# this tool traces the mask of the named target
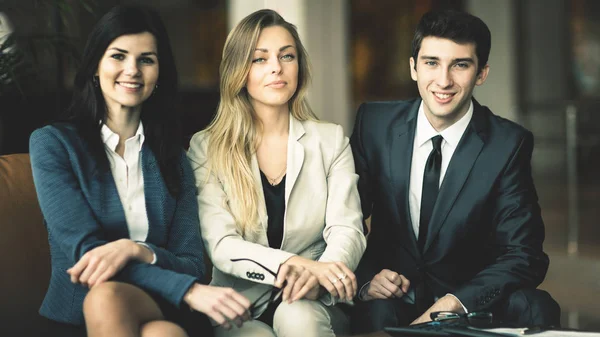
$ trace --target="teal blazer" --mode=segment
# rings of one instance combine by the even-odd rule
[[[39,313],[52,320],[79,325],[84,324],[82,305],[89,288],[71,282],[66,270],[73,266],[86,252],[112,241],[129,237],[124,212],[111,171],[99,173],[95,162],[75,128],[69,124],[57,124],[39,129],[33,132],[30,138],[30,155],[35,187],[49,237],[51,256],[51,276],[48,290]],[[200,232],[195,181],[188,161],[182,149],[180,163],[182,178],[181,194],[176,200],[168,192],[155,157],[148,146],[144,143],[141,155],[149,230],[146,242],[158,257],[155,265],[130,261],[112,280],[133,284],[154,296],[158,296],[178,307],[190,286],[204,276],[203,247]]]

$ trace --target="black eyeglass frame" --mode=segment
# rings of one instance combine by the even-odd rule
[[[432,321],[441,322],[451,320],[456,320],[463,319],[470,323],[468,324],[479,323],[492,323],[493,319],[493,313],[489,312],[480,311],[482,312],[459,313],[450,311],[438,311],[430,313],[430,317]]]
[[[269,289],[258,297],[255,301],[251,303],[249,310],[251,315],[253,316],[257,308],[261,307],[266,303],[273,303],[277,301],[280,297],[284,289],[287,284],[287,280],[284,280],[281,288],[274,287]],[[229,259],[233,262],[244,261],[248,261],[257,264],[265,270],[270,274],[277,278],[277,273],[273,271],[269,268],[258,262],[248,258],[240,258],[236,259]],[[262,299],[269,294],[271,295],[265,300]]]

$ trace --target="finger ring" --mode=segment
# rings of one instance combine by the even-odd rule
[[[346,274],[342,273],[338,275],[338,277],[340,280],[344,280],[347,276]]]
[[[329,281],[333,284],[337,283],[338,279],[334,279],[332,282],[331,280]]]

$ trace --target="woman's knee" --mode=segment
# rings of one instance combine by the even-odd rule
[[[106,282],[95,286],[89,291],[84,300],[83,307],[84,315],[87,323],[96,318],[100,318],[104,320],[113,316],[120,319],[131,316],[138,316],[140,321],[149,321],[163,318],[162,313],[156,303],[149,295],[139,288],[129,284],[117,282]]]
[[[266,324],[258,320],[252,320],[246,322],[239,328],[234,325],[231,329],[227,330],[220,327],[216,327],[214,331],[215,337],[276,337],[273,331],[273,329]]]
[[[174,323],[167,321],[161,320],[156,321],[152,321],[142,325],[140,329],[140,333],[141,337],[162,337],[166,336],[173,337],[188,337],[188,336],[184,329],[178,325]]]
[[[292,303],[282,302],[278,307],[275,312],[273,320],[273,328],[277,336],[323,336],[334,335],[334,325],[338,325],[337,330],[343,329],[342,325],[347,325],[347,319],[338,319],[339,322],[332,322],[332,318],[329,311],[324,305],[317,301],[307,300],[300,300]],[[333,323],[341,323],[339,324],[331,324]]]
[[[97,310],[105,311],[117,302],[121,301],[128,285],[116,282],[106,282],[95,286],[89,291],[84,300],[83,305],[84,313],[90,313]]]

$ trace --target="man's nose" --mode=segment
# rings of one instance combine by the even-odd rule
[[[436,83],[438,87],[442,88],[446,88],[452,86],[453,83],[451,74],[449,70],[441,68],[438,75],[436,79]]]

